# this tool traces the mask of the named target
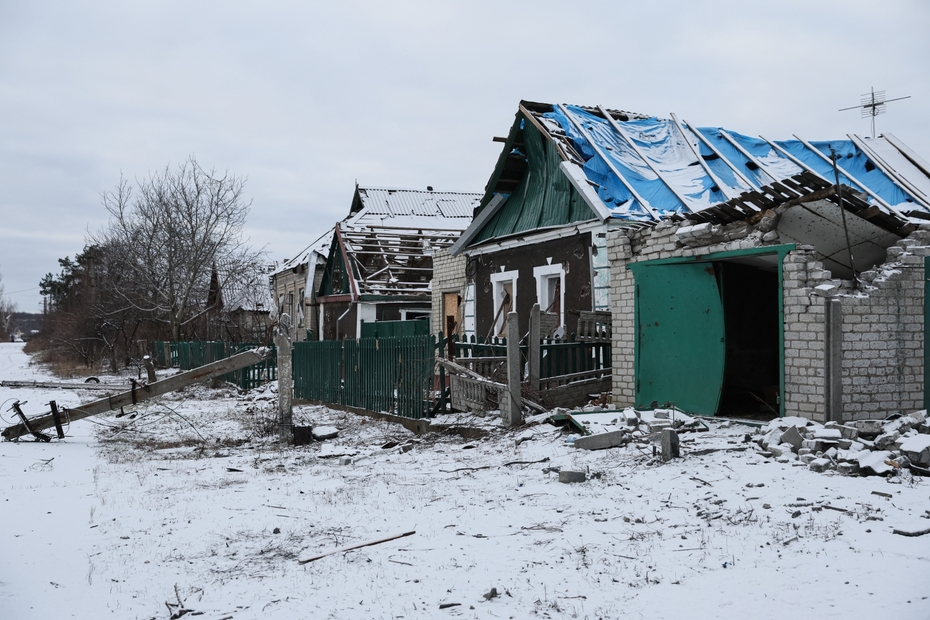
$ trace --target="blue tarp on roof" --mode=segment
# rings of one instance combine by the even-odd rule
[[[555,106],[541,117],[563,130],[564,137],[550,131],[551,138],[565,141],[581,161],[577,163],[615,219],[645,221],[702,210],[724,202],[739,195],[796,175],[807,170],[833,183],[834,175],[830,157],[832,147],[837,155],[841,182],[869,195],[870,202],[903,211],[914,209],[930,211],[930,203],[918,200],[907,190],[907,181],[922,187],[930,178],[930,172],[915,164],[907,170],[895,169],[886,174],[852,139],[805,143],[799,139],[771,142],[720,128],[696,128],[670,120],[651,118],[610,121],[595,112],[576,106]],[[881,138],[857,138],[867,151],[869,142],[886,142]]]

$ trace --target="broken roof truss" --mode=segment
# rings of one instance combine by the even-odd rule
[[[900,221],[903,227],[911,218],[930,219],[930,166],[891,135],[874,139],[851,135],[842,140],[811,142],[795,135],[793,140],[775,141],[747,136],[721,128],[699,128],[672,115],[670,120],[603,108],[523,102],[519,113],[554,143],[561,158],[570,165],[580,169],[611,217],[624,220],[656,221],[687,216],[691,219],[708,210],[718,210],[711,218],[723,218],[746,209],[754,213],[757,208],[798,198],[800,191],[820,191],[834,184],[833,156],[835,152],[840,183],[850,188],[851,203],[865,209],[876,206],[886,217],[888,226]],[[518,184],[523,169],[516,160],[525,157],[516,145],[509,155],[503,170],[488,188],[489,193],[506,193]]]
[[[449,248],[461,234],[461,230],[436,229],[432,230],[369,226],[365,227],[352,227],[339,224],[338,231],[357,286],[355,290],[359,296],[374,295],[382,296],[417,295],[429,296],[433,265],[433,254],[438,248]]]

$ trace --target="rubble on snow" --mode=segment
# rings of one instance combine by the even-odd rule
[[[830,422],[821,424],[799,417],[777,418],[756,432],[755,441],[763,454],[784,463],[803,465],[816,472],[834,471],[844,475],[887,475],[905,467],[919,474],[930,474],[930,431],[925,410],[884,420],[862,420],[845,423]]]

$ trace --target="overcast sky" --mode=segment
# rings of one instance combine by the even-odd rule
[[[252,247],[266,247],[273,260],[291,257],[348,213],[354,184],[482,192],[501,148],[491,137],[506,135],[520,100],[598,105],[667,117],[671,111],[697,126],[718,126],[769,138],[830,139],[871,132],[857,111],[838,112],[873,87],[909,99],[891,104],[877,124],[930,160],[930,4],[924,0],[625,1],[365,2],[169,2],[39,2],[0,0],[0,271],[6,292],[24,312],[41,310],[38,282],[45,273],[59,271],[57,259],[82,251],[87,230],[96,231],[107,222],[99,193],[112,189],[121,175],[139,179],[194,154],[202,166],[247,177],[246,193],[253,201],[247,232]]]

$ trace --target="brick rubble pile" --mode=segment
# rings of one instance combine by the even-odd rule
[[[762,454],[773,458],[780,462],[804,465],[817,472],[834,472],[845,475],[888,475],[907,468],[918,474],[930,474],[930,431],[925,410],[885,420],[859,420],[842,424],[835,422],[821,424],[799,417],[788,417],[776,419],[756,431],[755,436],[750,436],[762,450]]]

